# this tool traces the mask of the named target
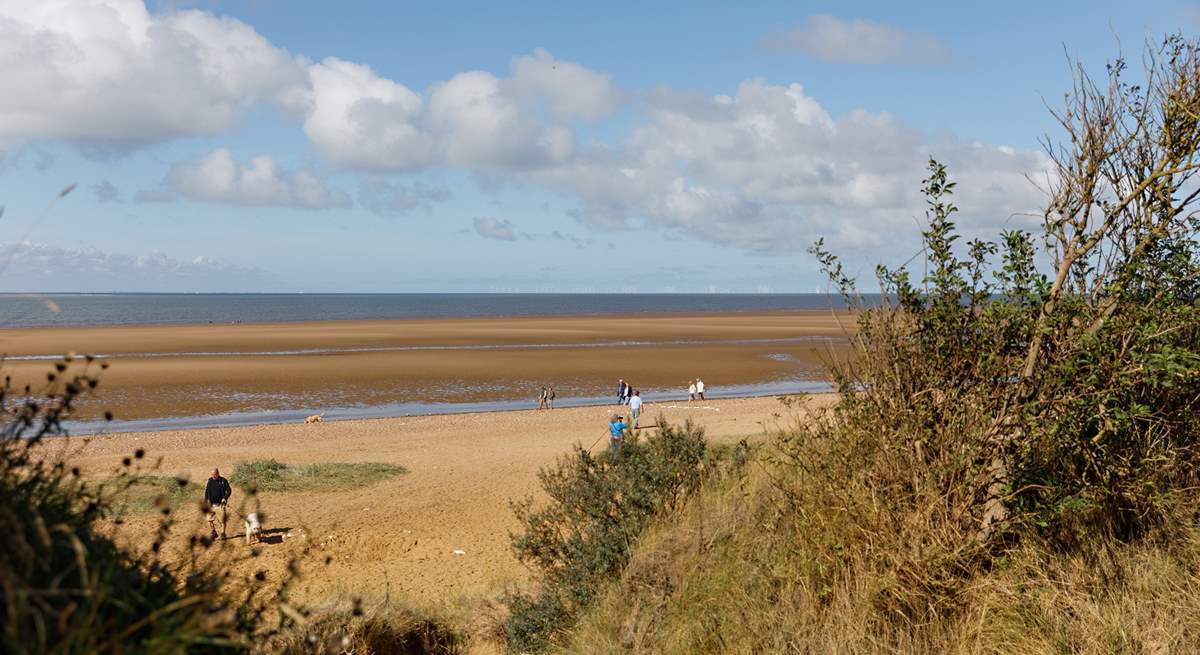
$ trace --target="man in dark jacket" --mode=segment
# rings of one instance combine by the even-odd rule
[[[220,520],[222,526],[221,537],[225,538],[227,518],[226,510],[228,500],[232,492],[231,486],[225,478],[221,477],[218,468],[213,468],[205,488],[205,500],[210,509],[207,518],[210,528],[210,537],[215,540],[218,534],[215,528],[216,520]]]

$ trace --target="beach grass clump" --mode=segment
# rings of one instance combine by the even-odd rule
[[[232,483],[246,489],[279,492],[336,492],[359,488],[408,472],[403,466],[391,464],[366,462],[356,463],[318,463],[298,465],[289,465],[273,459],[260,459],[249,462],[238,463],[229,478]]]
[[[203,500],[203,486],[182,477],[144,474],[121,477],[109,481],[109,486],[113,491],[113,502],[118,511],[134,515],[159,512],[164,508],[179,509],[188,505],[198,506]]]

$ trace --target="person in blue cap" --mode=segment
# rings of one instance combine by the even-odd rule
[[[615,459],[618,457],[623,440],[625,430],[627,429],[627,424],[623,422],[623,417],[619,415],[614,415],[610,420],[609,426],[610,434],[610,458]]]

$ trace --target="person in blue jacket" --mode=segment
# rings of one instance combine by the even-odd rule
[[[614,415],[610,420],[609,426],[610,434],[610,458],[614,460],[618,457],[622,443],[627,424],[623,422],[623,417],[619,415]]]

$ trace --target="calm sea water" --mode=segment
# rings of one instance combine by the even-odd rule
[[[840,298],[823,294],[0,294],[0,327],[83,326],[112,325],[287,322],[294,321],[492,317],[553,315],[593,315],[784,311],[841,307]]]

